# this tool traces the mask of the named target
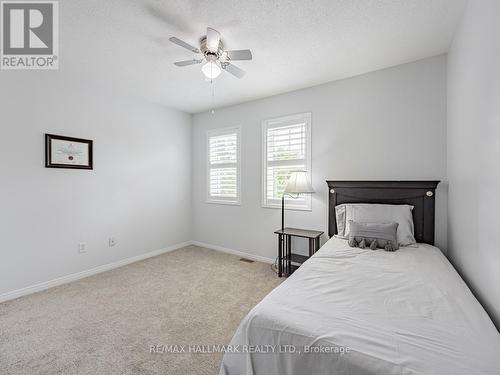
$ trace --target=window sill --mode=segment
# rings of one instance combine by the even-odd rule
[[[210,200],[206,200],[205,203],[212,204],[230,205],[236,206],[240,206],[242,204],[239,202],[225,201],[221,200],[223,201]]]

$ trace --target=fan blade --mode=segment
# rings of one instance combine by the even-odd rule
[[[198,64],[202,62],[203,60],[199,59],[201,60],[191,59],[193,60],[187,60],[176,62],[173,64],[179,67],[187,66],[189,65]]]
[[[233,75],[238,78],[242,78],[245,74],[245,71],[230,63],[226,63],[221,66],[225,69],[225,70]]]
[[[252,54],[250,50],[246,49],[247,50],[240,50],[226,51],[226,54],[230,61],[231,60],[252,60]]]
[[[219,48],[220,40],[220,33],[216,30],[209,27],[207,27],[207,32],[206,45],[208,50],[212,52],[217,52]]]
[[[179,39],[175,37],[172,37],[168,39],[173,43],[178,45],[191,51],[192,52],[196,53],[200,53],[199,49]]]

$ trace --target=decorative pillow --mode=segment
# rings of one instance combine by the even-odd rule
[[[413,206],[409,205],[371,204],[360,203],[358,204],[344,204],[336,206],[335,209],[337,224],[337,236],[344,239],[349,239],[350,230],[349,223],[350,220],[363,223],[398,223],[397,238],[397,244],[400,246],[406,246],[415,244],[413,218],[412,214]]]
[[[348,239],[344,236],[347,222],[346,219],[346,204],[342,204],[335,207],[335,211],[337,228],[337,236],[341,238]]]
[[[394,251],[399,248],[397,240],[397,232],[399,224],[397,223],[363,223],[350,220],[349,223],[350,231],[349,240],[349,244],[352,248],[357,246],[361,248],[369,247],[373,250],[377,248],[383,248],[388,251]]]

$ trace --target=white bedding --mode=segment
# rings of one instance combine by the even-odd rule
[[[230,344],[235,352],[224,354],[220,375],[245,375],[370,374],[390,375],[395,374],[500,374],[500,335],[482,307],[438,248],[421,244],[415,248],[402,248],[394,253],[350,248],[345,240],[332,238],[290,277],[254,307],[241,323]],[[330,350],[331,353],[304,353],[308,345],[316,346],[317,350]]]

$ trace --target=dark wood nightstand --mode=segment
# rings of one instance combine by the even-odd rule
[[[279,277],[291,275],[296,269],[319,249],[320,245],[320,237],[324,232],[320,231],[308,230],[293,228],[284,228],[273,232],[278,235],[278,275]],[[307,238],[309,241],[309,255],[307,256],[293,253],[291,247],[291,238],[293,237]]]

